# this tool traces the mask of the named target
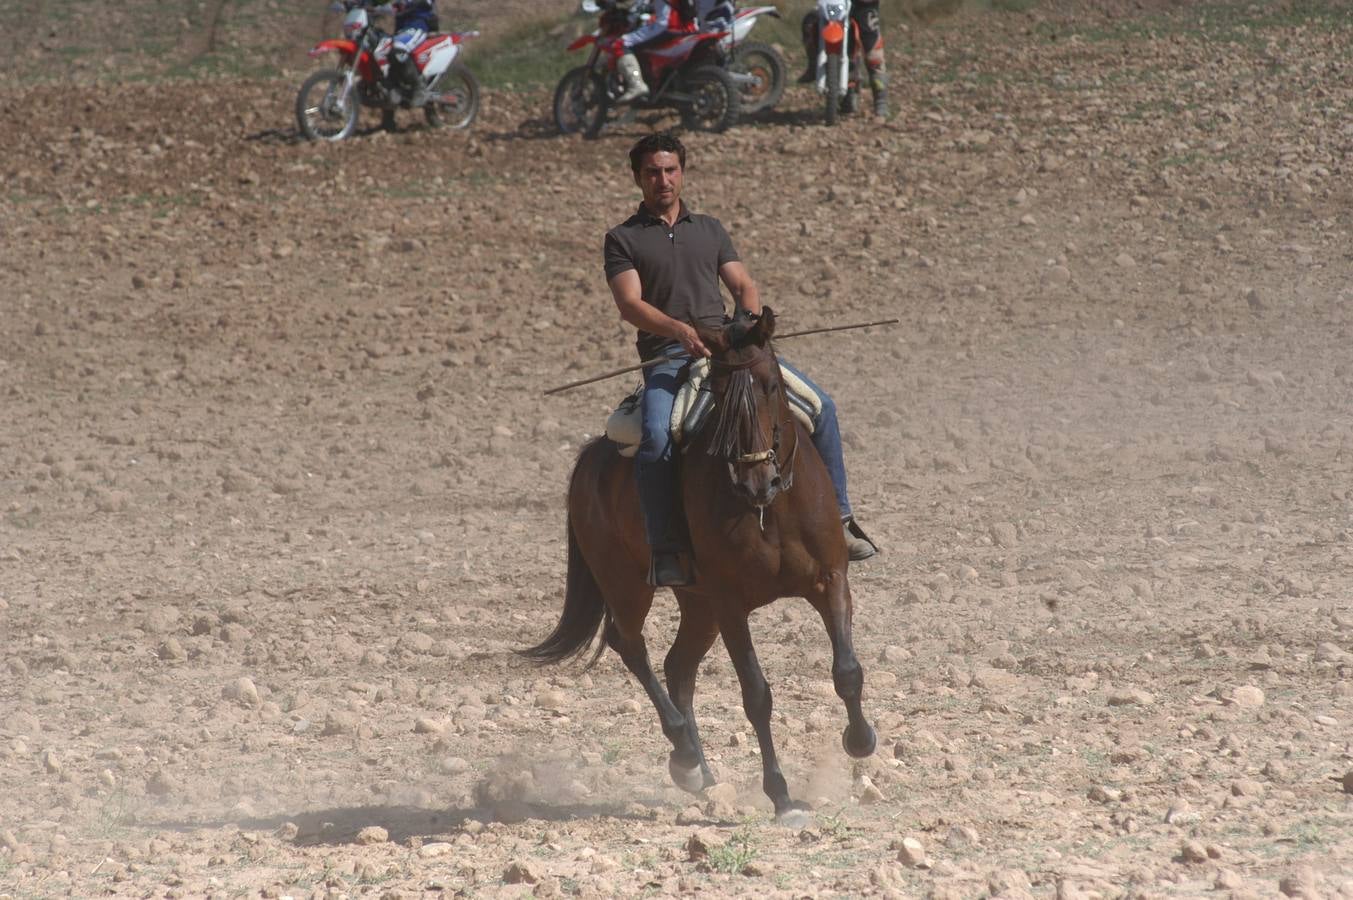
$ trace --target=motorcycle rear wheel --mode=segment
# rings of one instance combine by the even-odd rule
[[[689,129],[720,133],[733,126],[737,121],[741,112],[739,90],[731,75],[724,69],[717,66],[705,65],[697,68],[684,76],[684,90],[694,96],[695,103],[681,107],[682,124]]]
[[[341,141],[351,135],[357,123],[359,104],[355,91],[350,93],[345,103],[340,104],[339,99],[343,87],[344,75],[336,69],[325,69],[316,72],[306,79],[298,92],[295,108],[298,128],[308,140]]]
[[[840,54],[828,54],[825,63],[826,67],[825,124],[833,127],[837,121],[840,106],[842,89],[841,80],[841,66],[842,60]]]
[[[729,63],[729,68],[739,74],[753,75],[759,79],[756,85],[742,85],[739,92],[741,113],[745,115],[759,112],[773,108],[782,97],[785,87],[785,63],[782,56],[773,46],[758,42],[747,42],[740,44]]]
[[[560,81],[556,89],[553,102],[553,115],[558,130],[563,134],[582,133],[585,138],[593,139],[599,134],[605,122],[609,105],[609,99],[604,78],[597,72],[586,66],[579,66],[566,73]]]
[[[479,110],[481,89],[477,77],[467,68],[458,64],[453,66],[443,74],[435,86],[434,95],[423,108],[428,126],[432,128],[466,129],[473,123]]]

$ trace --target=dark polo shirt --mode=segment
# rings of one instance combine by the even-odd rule
[[[652,214],[641,204],[633,216],[607,232],[604,244],[605,275],[608,281],[618,274],[634,268],[638,273],[644,300],[674,319],[691,324],[720,325],[725,314],[718,273],[720,266],[739,258],[726,231],[718,220],[712,217],[693,213],[682,202],[676,223],[669,228],[664,220]],[[636,342],[641,359],[650,358],[677,344],[674,340],[640,330]]]

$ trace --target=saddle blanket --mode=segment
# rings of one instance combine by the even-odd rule
[[[689,365],[687,379],[678,390],[669,429],[674,443],[680,447],[686,438],[697,433],[714,407],[714,399],[708,384],[709,359],[700,359]],[[642,396],[645,388],[641,385],[622,401],[606,422],[605,431],[607,438],[620,445],[621,456],[634,457],[642,437]],[[781,370],[791,411],[811,435],[822,408],[822,398],[793,372],[782,365]]]

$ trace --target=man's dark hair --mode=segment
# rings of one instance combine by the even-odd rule
[[[645,156],[660,152],[669,152],[677,155],[680,166],[684,170],[686,159],[686,149],[679,139],[669,132],[662,132],[647,135],[634,144],[629,154],[632,170],[635,175],[639,173]]]

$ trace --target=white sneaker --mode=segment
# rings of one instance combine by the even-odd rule
[[[643,82],[636,85],[631,85],[624,90],[616,99],[615,103],[627,103],[640,98],[645,97],[649,94],[649,90]]]

